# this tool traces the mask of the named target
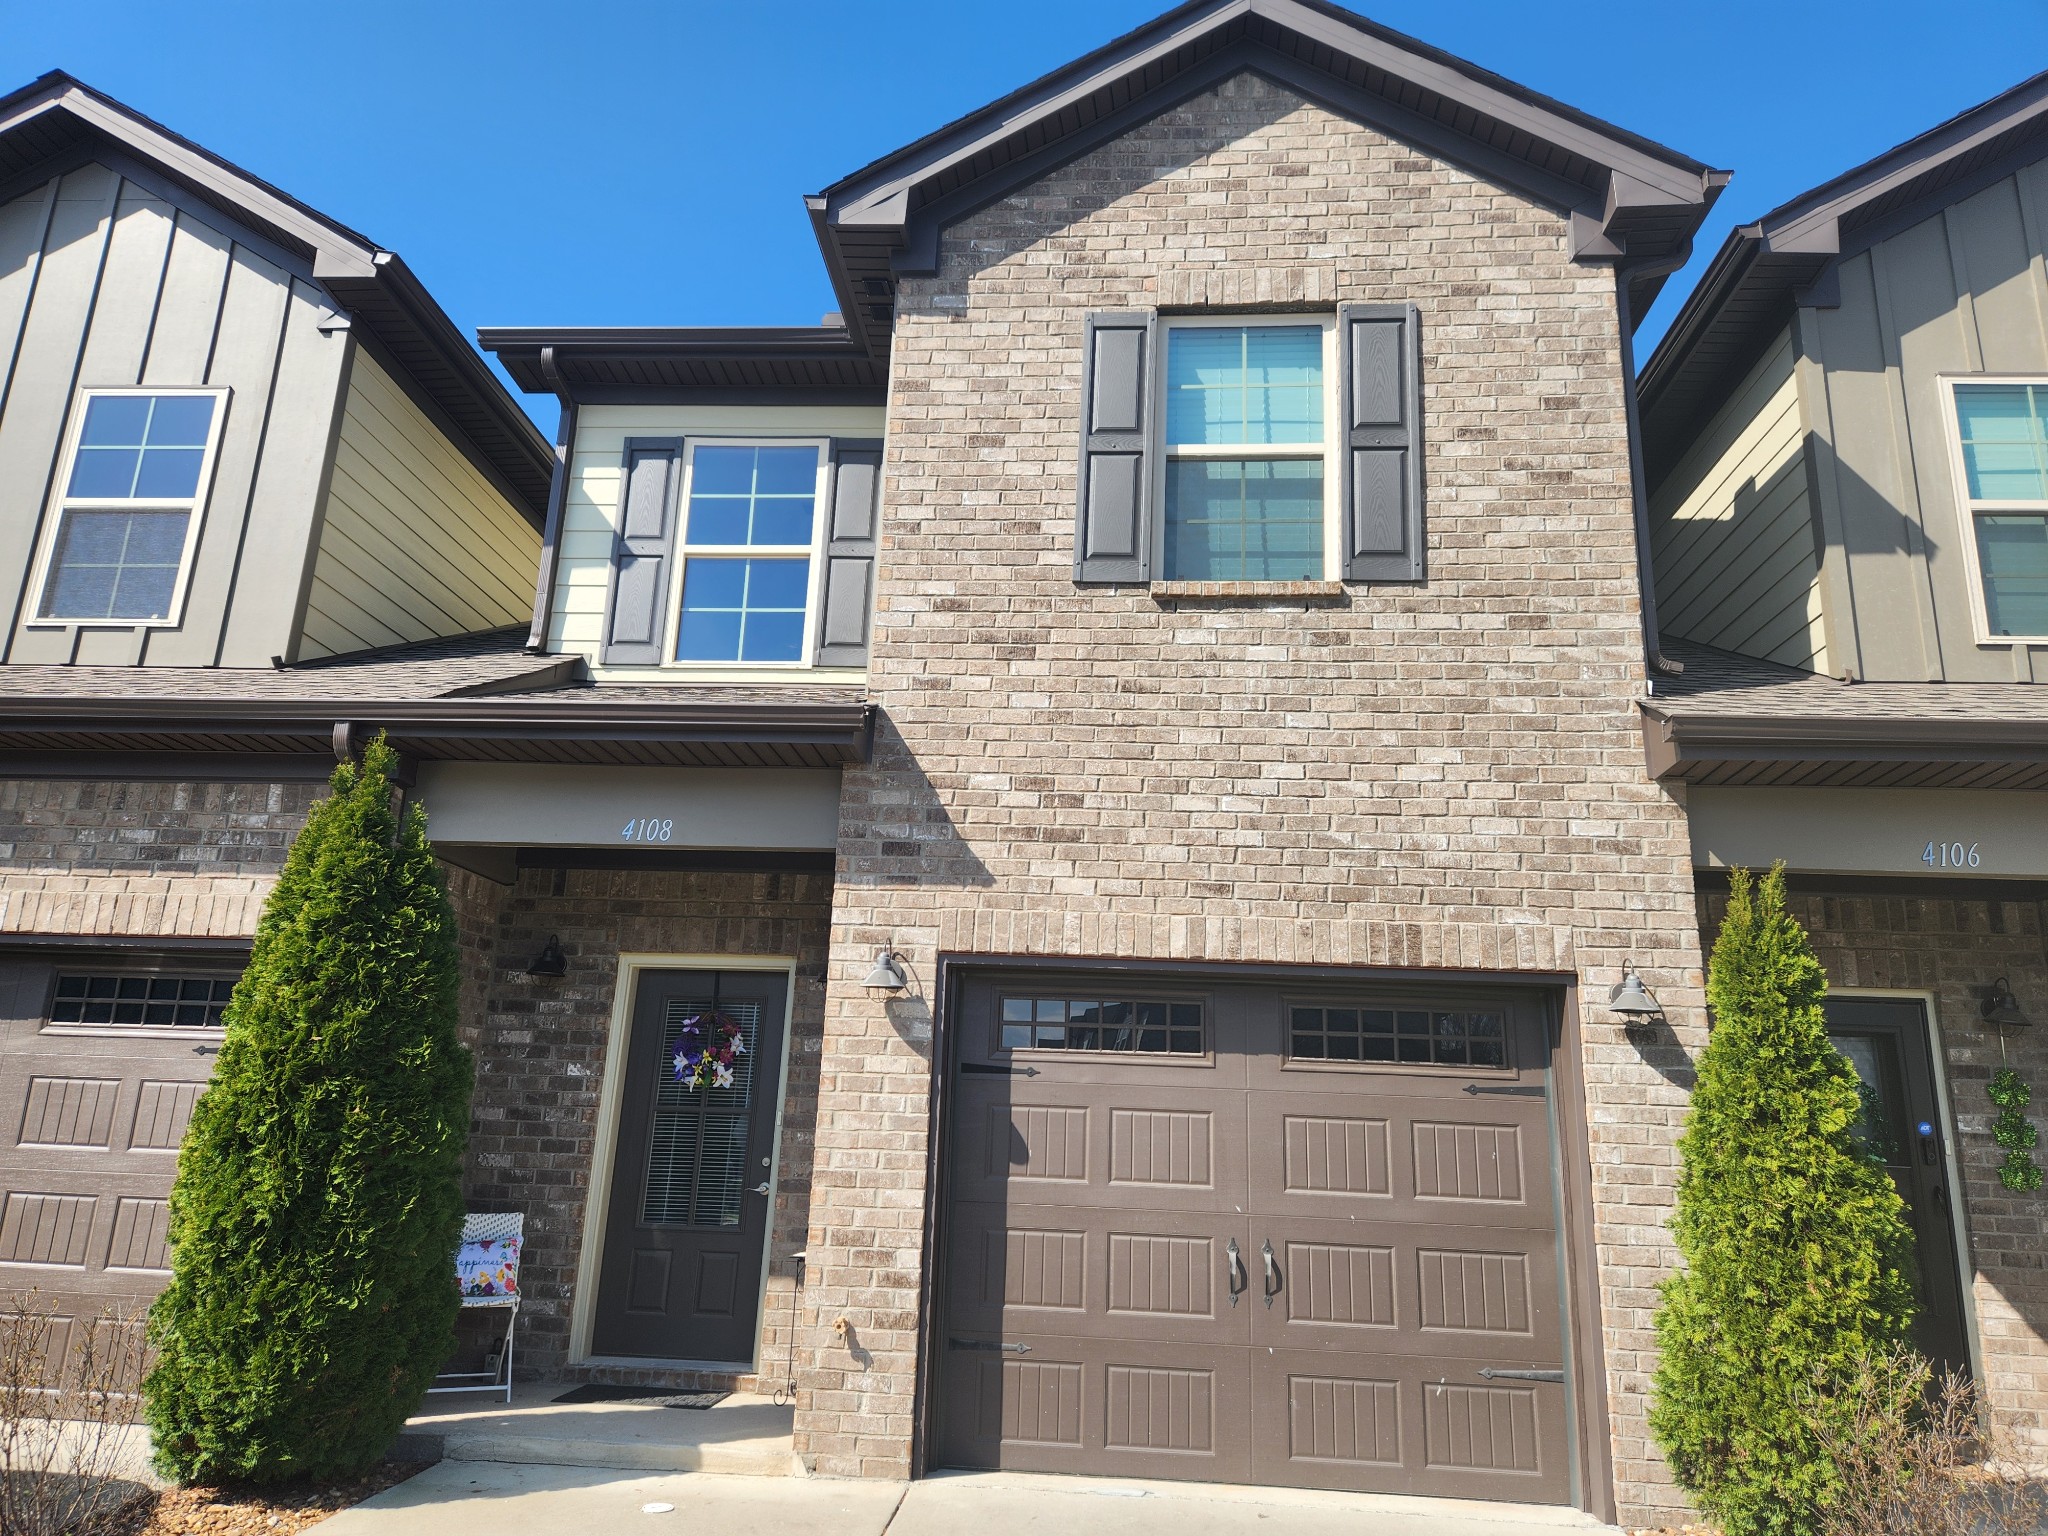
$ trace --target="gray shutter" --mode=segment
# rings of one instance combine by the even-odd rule
[[[1090,314],[1085,320],[1081,436],[1074,574],[1077,582],[1132,582],[1149,580],[1151,548],[1148,411],[1154,323],[1151,312]]]
[[[1338,309],[1343,439],[1340,473],[1344,522],[1344,579],[1354,581],[1419,581],[1424,579],[1425,537],[1424,527],[1419,312],[1413,304],[1341,304]]]
[[[672,578],[683,449],[682,439],[627,438],[623,448],[621,502],[606,609],[602,662],[608,665],[659,665],[662,661]]]
[[[834,440],[831,446],[824,573],[815,662],[819,666],[866,666],[874,587],[882,442],[870,440]]]

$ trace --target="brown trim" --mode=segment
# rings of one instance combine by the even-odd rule
[[[0,700],[0,750],[88,753],[311,753],[328,757],[337,721],[368,734],[384,729],[409,756],[441,760],[704,762],[769,766],[841,766],[867,762],[872,749],[875,707],[863,701],[690,698],[672,702],[569,700],[557,692],[546,702],[497,696],[411,700],[30,697]]]
[[[830,851],[722,849],[633,849],[521,847],[515,850],[517,869],[663,870],[672,871],[754,873],[834,873],[836,855]]]
[[[325,782],[335,766],[332,757],[293,753],[252,753],[149,751],[106,753],[68,751],[0,750],[0,779],[177,782]]]
[[[1789,871],[1784,875],[1788,893],[1812,895],[1895,897],[1959,900],[2048,902],[2048,881],[2016,879],[1977,879],[1937,876],[1832,874]],[[1724,895],[1728,890],[1729,871],[1725,869],[1696,869],[1694,879],[1696,894],[1713,896]]]
[[[1690,783],[1789,782],[1819,786],[1879,785],[1890,781],[1886,773],[1910,775],[1915,784],[1936,788],[1960,780],[1982,780],[1985,768],[2009,765],[2022,788],[2048,778],[2048,721],[1918,716],[1824,719],[1809,715],[1687,715],[1643,702],[1645,762],[1653,779]]]
[[[9,953],[40,953],[72,955],[82,952],[118,953],[126,963],[158,955],[179,963],[211,957],[246,962],[254,940],[249,937],[194,937],[190,936],[12,933],[0,935],[0,950]]]
[[[1563,1258],[1576,1452],[1575,1490],[1579,1507],[1610,1526],[1617,1520],[1606,1361],[1590,1149],[1590,1115],[1585,1096],[1584,1027],[1578,984],[1573,980],[1546,996],[1553,1030],[1552,1102],[1561,1190],[1559,1240]]]

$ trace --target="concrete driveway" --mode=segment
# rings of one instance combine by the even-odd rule
[[[1361,1536],[1551,1536],[1612,1531],[1581,1514],[1549,1508],[1242,1488],[1001,1474],[946,1474],[910,1484],[714,1474],[634,1475],[594,1468],[446,1461],[321,1525],[321,1536],[444,1536],[452,1530],[489,1531],[495,1536],[683,1536],[706,1530],[737,1536],[983,1536],[1242,1536],[1251,1526],[1264,1536],[1328,1536],[1334,1529]]]

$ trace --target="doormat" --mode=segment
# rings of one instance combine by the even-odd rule
[[[673,1388],[594,1384],[587,1384],[571,1389],[552,1400],[557,1404],[578,1404],[608,1402],[642,1402],[650,1405],[686,1409],[709,1409],[732,1395],[724,1391],[677,1391]]]

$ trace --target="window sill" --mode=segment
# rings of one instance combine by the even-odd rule
[[[1342,581],[1323,580],[1245,581],[1155,581],[1149,584],[1149,593],[1158,600],[1312,599],[1341,599],[1347,592]]]

